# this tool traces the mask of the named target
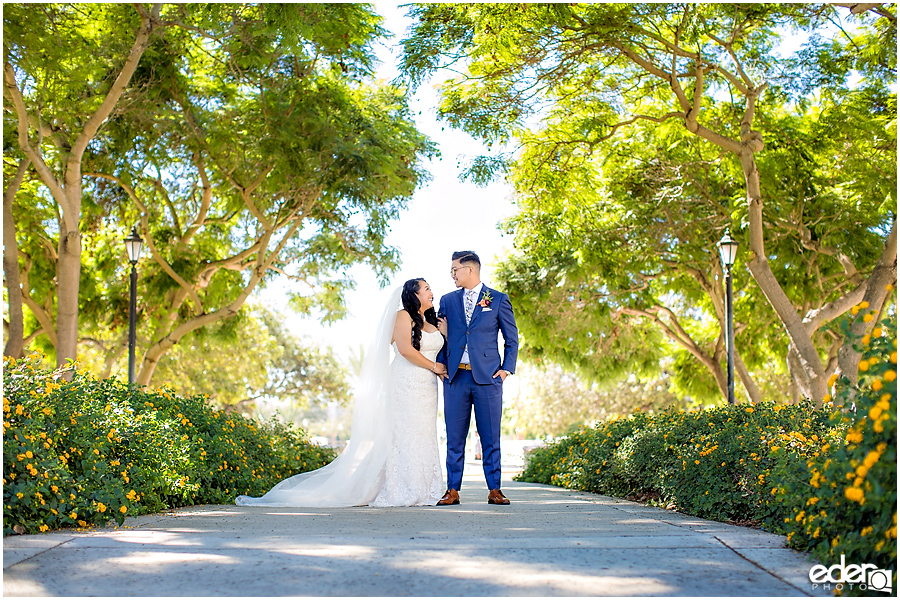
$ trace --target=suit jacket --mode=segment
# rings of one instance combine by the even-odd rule
[[[448,369],[448,376],[451,380],[459,368],[464,349],[468,346],[468,352],[474,380],[479,384],[490,384],[496,382],[491,377],[501,368],[512,374],[515,370],[518,347],[518,334],[512,307],[508,296],[496,290],[483,286],[468,327],[465,320],[463,301],[465,290],[461,288],[442,297],[439,304],[439,314],[445,316],[448,322],[448,336],[445,344],[438,356],[438,362],[444,363]],[[478,306],[487,291],[493,299],[487,307]],[[498,332],[503,332],[504,348],[502,362],[499,347]]]

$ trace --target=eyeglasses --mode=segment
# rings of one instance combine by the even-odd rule
[[[471,268],[471,265],[462,265],[458,267],[451,268],[451,276],[455,276],[457,271],[460,269],[465,268]]]

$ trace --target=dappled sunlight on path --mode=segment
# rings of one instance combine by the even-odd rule
[[[488,506],[481,474],[469,472],[463,484],[461,506],[446,507],[312,509],[221,506],[194,507],[127,520],[126,528],[7,538],[4,548],[4,591],[5,595],[196,596],[566,596],[803,595],[810,590],[804,580],[811,564],[804,556],[783,547],[783,538],[768,533],[698,519],[622,500],[539,485],[504,481],[504,490],[513,502],[509,507]]]

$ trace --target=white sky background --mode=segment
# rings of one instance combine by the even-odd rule
[[[417,190],[408,207],[392,225],[386,243],[399,249],[402,264],[389,286],[380,290],[374,272],[364,265],[349,271],[357,286],[347,297],[349,317],[330,326],[320,324],[315,318],[302,318],[288,308],[288,291],[302,284],[285,281],[270,284],[256,296],[259,301],[285,315],[285,322],[292,332],[331,346],[338,357],[346,358],[361,345],[367,348],[390,292],[409,278],[424,277],[433,289],[436,306],[440,296],[456,289],[449,275],[452,251],[474,250],[482,260],[482,279],[488,286],[492,284],[493,263],[512,247],[512,238],[502,235],[497,227],[499,222],[515,213],[511,198],[512,188],[503,182],[495,182],[484,188],[458,179],[462,166],[456,166],[461,155],[471,157],[486,153],[486,148],[470,136],[436,120],[437,95],[434,85],[442,78],[436,77],[421,85],[409,103],[419,129],[438,145],[442,157],[423,164],[433,179]],[[376,48],[380,62],[377,77],[389,81],[396,79],[401,49],[398,44],[413,21],[405,16],[407,9],[393,3],[375,2],[375,10],[385,18],[383,26],[395,36]]]

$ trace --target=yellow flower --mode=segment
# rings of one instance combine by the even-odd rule
[[[859,362],[858,369],[863,372],[867,371],[869,367],[869,365],[868,361],[864,359]]]
[[[24,494],[20,492],[17,492],[16,496],[20,499],[23,498]]]
[[[864,499],[864,494],[862,490],[858,487],[846,487],[845,490],[845,497],[849,500],[862,503]]]
[[[863,459],[863,464],[867,469],[871,469],[874,464],[877,463],[879,458],[881,458],[881,454],[874,451],[867,453],[864,461]],[[857,468],[857,472],[859,471]]]
[[[107,507],[102,503],[98,503],[97,507],[100,513],[104,513]]]
[[[871,408],[868,413],[869,418],[874,421],[881,415],[883,411],[880,407],[876,405]]]
[[[23,405],[19,404],[18,404],[15,411],[16,415],[22,415],[24,411],[24,409]]]
[[[839,376],[835,373],[830,377],[828,381],[827,386],[830,387],[834,386]]]
[[[72,513],[70,513],[69,517],[74,520],[77,519],[77,514],[74,510]]]
[[[863,528],[860,533],[861,537],[864,537],[872,532],[875,529],[871,526],[870,526]]]
[[[874,320],[874,316],[872,313],[868,313],[864,315],[863,320],[866,324]]]
[[[883,386],[882,382],[880,379],[876,379],[871,383],[872,390],[876,392],[881,390]]]
[[[871,335],[867,334],[863,336],[862,341],[863,345],[869,346],[871,339]]]
[[[745,409],[745,412],[749,413],[753,413],[754,411],[754,409],[749,407]]]
[[[823,397],[823,403],[825,403],[826,404],[831,402],[832,398],[830,394],[825,394]]]
[[[807,504],[807,506],[816,504],[819,500],[817,497],[813,497],[809,498],[806,504]]]
[[[119,509],[122,514],[125,514],[127,511],[127,507],[123,505],[120,509]]]
[[[893,351],[890,356],[890,360],[892,363],[897,364],[897,352],[895,351]]]
[[[700,463],[700,461],[699,460],[695,460],[695,464],[699,465]]]
[[[884,380],[890,382],[894,381],[896,378],[896,372],[893,370],[888,369],[884,374]]]
[[[100,454],[99,450],[95,448],[93,451],[95,454],[95,455],[99,455]]]
[[[863,301],[858,305],[860,309],[864,309],[869,307],[869,303],[867,301]]]
[[[25,454],[28,459],[33,458],[33,453],[29,450],[28,452],[27,450]]]
[[[49,526],[45,525],[47,524],[43,524],[39,527],[39,531],[42,532],[49,530]]]

